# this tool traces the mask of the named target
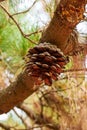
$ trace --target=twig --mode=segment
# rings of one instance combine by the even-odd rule
[[[58,130],[57,128],[59,128],[50,124],[43,124],[41,125],[35,126],[29,129],[30,130],[32,130],[36,128],[41,128],[46,127],[50,128],[50,130],[52,129],[55,130],[57,129]]]
[[[29,34],[25,34],[26,37],[28,37],[37,33],[41,33],[42,31],[43,30],[38,30]]]
[[[25,126],[27,128],[29,128],[29,125],[28,124],[23,117],[18,114],[15,109],[13,109],[14,113],[19,117],[17,118],[20,118],[22,122]]]
[[[0,4],[0,6],[6,13],[13,21],[16,25],[21,33],[23,37],[27,39],[34,44],[38,44],[37,43],[27,37],[26,36],[23,32],[18,23],[17,22],[7,10]]]
[[[42,94],[43,95],[39,98],[42,98],[48,95],[59,92],[66,91],[73,88],[69,87],[61,90],[56,89],[58,90],[54,90],[48,91]]]
[[[23,103],[22,103],[17,106],[17,107],[24,111],[31,119],[35,120],[36,119],[34,114],[31,109],[28,108],[30,107],[26,107],[28,106]]]
[[[25,34],[23,35],[24,37],[25,38],[31,42],[32,43],[36,45],[37,43],[29,38],[27,37],[26,36]]]
[[[31,7],[30,6],[27,10],[20,12],[18,12],[11,15],[13,16],[21,14],[26,13],[31,10],[34,5],[36,4],[37,0],[35,0]]]
[[[87,71],[87,68],[83,68],[81,69],[76,69],[64,70],[63,73],[70,72],[71,72],[78,71],[76,72],[81,71]]]

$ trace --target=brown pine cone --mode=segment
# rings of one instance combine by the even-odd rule
[[[61,72],[62,74],[64,66],[69,62],[69,59],[66,57],[64,55],[59,48],[58,49],[56,45],[53,45],[49,43],[40,43],[40,44],[29,50],[27,55],[26,55],[29,60],[26,62],[26,66],[25,69],[28,74],[35,77],[36,81],[35,82],[36,85],[39,85],[43,83],[50,86],[55,79],[56,81],[58,77]]]

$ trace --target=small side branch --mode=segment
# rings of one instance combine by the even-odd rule
[[[24,111],[31,119],[35,120],[37,118],[33,115],[35,114],[31,111],[33,110],[28,109],[30,108],[28,107],[23,103],[21,105],[20,103],[17,107]]]
[[[82,68],[80,69],[76,69],[64,70],[63,73],[70,72],[74,72],[85,71],[86,73],[87,69],[87,68]]]
[[[29,126],[25,119],[20,115],[19,115],[15,109],[13,109],[14,112],[17,116],[22,122],[25,126],[27,129]]]
[[[18,12],[11,15],[13,16],[23,14],[29,12],[35,4],[36,4],[37,0],[35,0],[33,4],[31,6],[31,8],[30,6],[27,10],[20,12]]]
[[[7,10],[0,4],[0,6],[6,13],[12,20],[15,24],[24,38],[28,39],[31,43],[36,44],[38,43],[36,43],[32,40],[28,38],[26,34],[25,35],[17,22]]]

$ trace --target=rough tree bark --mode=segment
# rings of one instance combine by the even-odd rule
[[[64,53],[66,54],[67,51],[68,54],[69,48],[71,48],[71,45],[67,45],[67,41],[70,35],[70,34],[75,26],[76,26],[76,23],[77,25],[82,18],[83,20],[83,15],[85,4],[85,0],[80,1],[78,0],[61,0],[61,1],[56,10],[54,13],[53,19],[51,21],[48,27],[42,37],[40,41],[41,42],[49,42],[53,44],[56,44],[63,52]],[[68,49],[66,50],[66,46],[68,46]]]
[[[83,15],[85,4],[85,0],[61,0],[60,4],[58,5],[53,17],[49,25],[45,31],[41,39],[40,38],[40,42],[49,42],[53,44],[56,44],[66,55],[66,51],[65,49],[67,45],[67,41],[70,35],[70,34],[78,22],[82,19],[83,19]],[[26,76],[28,75],[24,72],[18,76],[18,77],[16,81],[7,88],[6,89],[1,91],[0,94],[0,114],[8,112],[11,109],[19,103],[23,101],[26,98],[36,91],[39,88],[35,88],[34,83],[34,79],[32,77]]]

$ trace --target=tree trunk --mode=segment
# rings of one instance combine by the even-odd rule
[[[40,42],[48,42],[54,44],[56,44],[58,47],[59,48],[64,52],[62,53],[66,53],[66,47],[68,46],[68,47],[67,54],[69,50],[69,47],[70,46],[71,49],[71,45],[69,45],[67,45],[67,41],[71,33],[80,20],[83,19],[83,14],[85,5],[85,1],[83,0],[82,1],[76,0],[61,0],[61,1],[56,10],[54,13],[53,19],[51,21],[49,25],[43,35],[41,39],[40,38]]]
[[[58,5],[53,17],[53,18],[50,23],[48,27],[40,40],[40,42],[49,42],[53,44],[56,44],[65,54],[65,48],[67,44],[68,47],[67,41],[70,35],[70,34],[78,22],[82,19],[83,19],[83,15],[85,4],[85,0],[61,0],[60,4]],[[16,81],[7,88],[6,89],[1,91],[0,94],[0,114],[8,112],[11,109],[19,103],[23,101],[26,98],[36,91],[39,88],[35,88],[34,83],[34,79],[26,74],[25,71],[18,76],[17,81]]]

